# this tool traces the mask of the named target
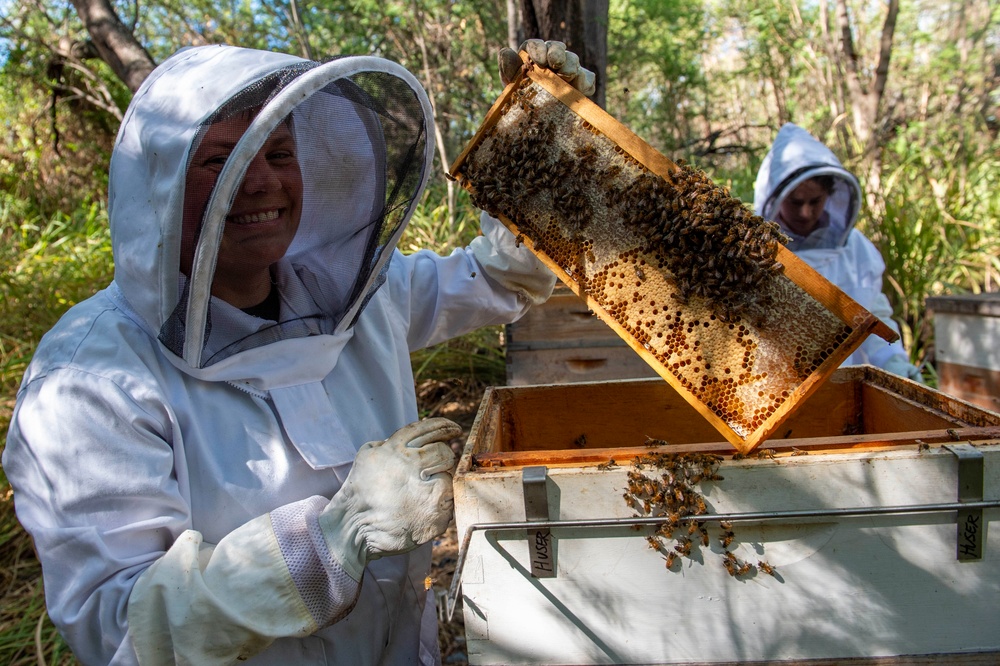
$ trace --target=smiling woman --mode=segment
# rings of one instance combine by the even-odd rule
[[[108,200],[115,273],[112,285],[70,309],[40,343],[22,382],[2,462],[15,494],[18,517],[38,547],[50,617],[82,663],[394,664],[439,662],[434,597],[425,588],[434,536],[444,531],[452,515],[452,441],[462,430],[448,419],[419,419],[410,353],[484,326],[510,322],[550,294],[555,278],[493,218],[484,218],[483,235],[445,257],[425,250],[405,255],[395,249],[424,188],[433,160],[431,104],[414,76],[397,64],[373,57],[344,57],[320,64],[277,53],[209,45],[180,51],[150,74],[127,110],[112,154]]]
[[[266,302],[274,289],[275,278],[272,274],[272,266],[285,255],[297,231],[301,217],[303,186],[300,168],[297,160],[296,141],[288,124],[283,123],[274,130],[248,167],[225,222],[211,294],[243,310]],[[181,272],[190,277],[200,223],[218,175],[239,139],[249,127],[252,117],[241,115],[209,125],[191,161],[186,177],[181,256]],[[269,319],[278,319],[278,313],[271,311]]]

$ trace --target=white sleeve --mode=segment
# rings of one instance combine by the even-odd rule
[[[338,619],[351,610],[361,587],[332,559],[318,530],[318,515],[328,500],[316,497],[280,507],[241,526],[212,545],[203,543],[200,533],[190,530],[190,509],[186,490],[179,484],[173,448],[163,435],[171,429],[164,411],[157,412],[152,400],[141,405],[113,382],[89,372],[63,368],[23,387],[13,416],[2,464],[14,489],[18,518],[34,540],[42,564],[50,617],[82,663],[134,663],[136,653],[157,655],[150,663],[178,659],[199,665],[232,660],[243,654],[262,649],[278,636],[305,635]]]
[[[470,249],[489,276],[509,290],[517,293],[533,304],[540,304],[546,301],[552,293],[557,277],[524,245],[518,242],[514,236],[502,223],[485,212],[481,213],[481,227],[483,234],[472,241]]]
[[[265,649],[277,637],[305,636],[344,617],[352,609],[361,588],[328,553],[316,519],[327,501],[319,496],[284,507],[246,523],[214,546],[203,542],[200,533],[190,530],[183,533],[165,554],[142,574],[131,593],[128,606],[128,631],[141,664],[226,664],[247,658]]]
[[[889,359],[896,356],[900,356],[908,360],[907,354],[900,339],[892,343],[887,342],[879,336],[873,334],[868,336],[854,353],[850,359],[852,363],[865,363],[884,368]],[[877,316],[890,328],[898,334],[899,326],[891,317],[892,309],[886,296],[882,292],[878,292],[872,296],[872,300],[866,307],[871,313]]]
[[[519,247],[514,237],[503,225],[483,214],[483,235],[475,238],[467,248],[458,248],[447,256],[440,256],[425,249],[405,256],[398,252],[394,255],[390,269],[388,286],[400,315],[406,318],[407,343],[411,351],[436,344],[486,326],[511,323],[522,316],[533,304],[542,302],[550,296],[556,281],[555,275],[523,245]]]

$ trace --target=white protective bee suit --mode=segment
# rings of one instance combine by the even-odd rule
[[[885,263],[877,248],[855,227],[861,204],[861,188],[856,178],[844,168],[832,151],[804,129],[792,123],[786,123],[779,131],[758,172],[755,184],[754,211],[766,219],[780,221],[778,214],[783,200],[803,182],[817,176],[832,175],[835,184],[818,227],[806,237],[798,236],[782,224],[782,231],[790,236],[789,249],[827,279],[897,332],[900,328],[891,318],[892,308],[882,289]],[[875,336],[869,336],[859,348],[846,359],[842,365],[871,364],[912,379],[919,379],[919,371],[910,363],[900,340],[890,344]]]
[[[345,57],[321,64],[286,55],[221,46],[184,49],[157,67],[134,96],[116,141],[110,168],[109,212],[116,265],[113,284],[71,309],[43,339],[20,387],[3,458],[21,524],[32,534],[41,561],[50,617],[83,664],[185,663],[312,664],[401,664],[438,662],[436,611],[423,583],[431,562],[431,544],[351,567],[331,555],[336,543],[356,537],[318,519],[348,477],[359,448],[418,420],[409,352],[483,326],[511,322],[551,292],[555,277],[501,226],[484,215],[482,236],[445,258],[426,251],[405,256],[394,249],[427,181],[433,154],[431,111],[425,92],[403,67],[375,57]],[[291,248],[272,270],[281,301],[279,321],[262,320],[209,295],[227,210],[249,161],[278,124],[290,122],[296,138],[304,193],[300,223]],[[244,99],[257,115],[221,171],[204,215],[190,278],[178,272],[186,166],[214,113],[228,101]]]

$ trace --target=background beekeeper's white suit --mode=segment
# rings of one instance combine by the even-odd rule
[[[855,228],[861,202],[861,190],[857,179],[845,169],[832,151],[801,127],[787,122],[779,131],[771,148],[761,164],[755,183],[754,212],[766,219],[778,221],[791,239],[787,247],[813,268],[898,333],[900,327],[891,319],[892,307],[883,292],[884,261],[874,244]],[[828,198],[820,226],[804,237],[796,234],[784,225],[778,214],[784,199],[804,182],[820,176],[833,176],[834,187]],[[871,364],[912,379],[919,379],[918,369],[911,364],[900,341],[890,344],[875,336],[870,336],[842,365]]]
[[[550,293],[555,279],[507,230],[484,216],[483,235],[446,258],[424,251],[405,256],[394,249],[429,175],[433,152],[429,101],[415,79],[400,66],[372,57],[345,57],[321,65],[279,54],[210,45],[181,51],[157,67],[135,95],[120,130],[111,163],[109,205],[116,266],[113,284],[70,310],[41,342],[21,386],[2,463],[14,490],[18,518],[34,538],[43,567],[49,615],[81,661],[88,664],[131,663],[211,663],[312,664],[432,663],[438,659],[436,617],[424,585],[432,551],[403,520],[430,510],[425,532],[450,511],[450,461],[425,463],[421,473],[445,471],[447,486],[430,503],[380,518],[369,500],[404,494],[387,467],[368,463],[392,445],[408,456],[431,449],[421,442],[455,436],[446,425],[392,433],[418,420],[409,352],[482,326],[512,321]],[[225,220],[248,165],[275,128],[294,129],[304,191],[301,218],[292,246],[271,272],[281,303],[277,322],[255,317],[209,295]],[[190,277],[179,274],[186,171],[205,130],[232,99],[243,100],[253,123],[225,161],[199,229]],[[420,486],[419,475],[400,484]]]

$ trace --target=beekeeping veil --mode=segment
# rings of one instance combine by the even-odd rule
[[[111,163],[109,204],[115,260],[115,286],[176,366],[208,380],[251,380],[264,388],[317,380],[330,370],[362,310],[383,281],[391,255],[431,170],[430,107],[423,89],[409,72],[395,63],[372,57],[344,57],[321,64],[286,55],[224,46],[183,49],[158,67],[137,91],[119,132]],[[282,125],[293,132],[302,182],[301,220],[289,249],[270,271],[280,297],[280,314],[274,322],[247,313],[211,295],[220,246],[231,207],[250,164],[270,135]],[[197,240],[189,275],[180,271],[186,172],[202,138],[213,123],[242,114],[250,124],[224,161],[197,225]]]
[[[855,176],[845,169],[832,151],[804,129],[792,123],[786,123],[779,131],[759,170],[755,184],[754,211],[768,220],[776,220],[783,200],[806,180],[824,175],[833,177],[834,186],[825,206],[826,223],[805,237],[798,236],[786,228],[781,229],[792,238],[787,246],[794,252],[811,249],[832,249],[842,247],[857,221],[861,199],[861,188]]]

